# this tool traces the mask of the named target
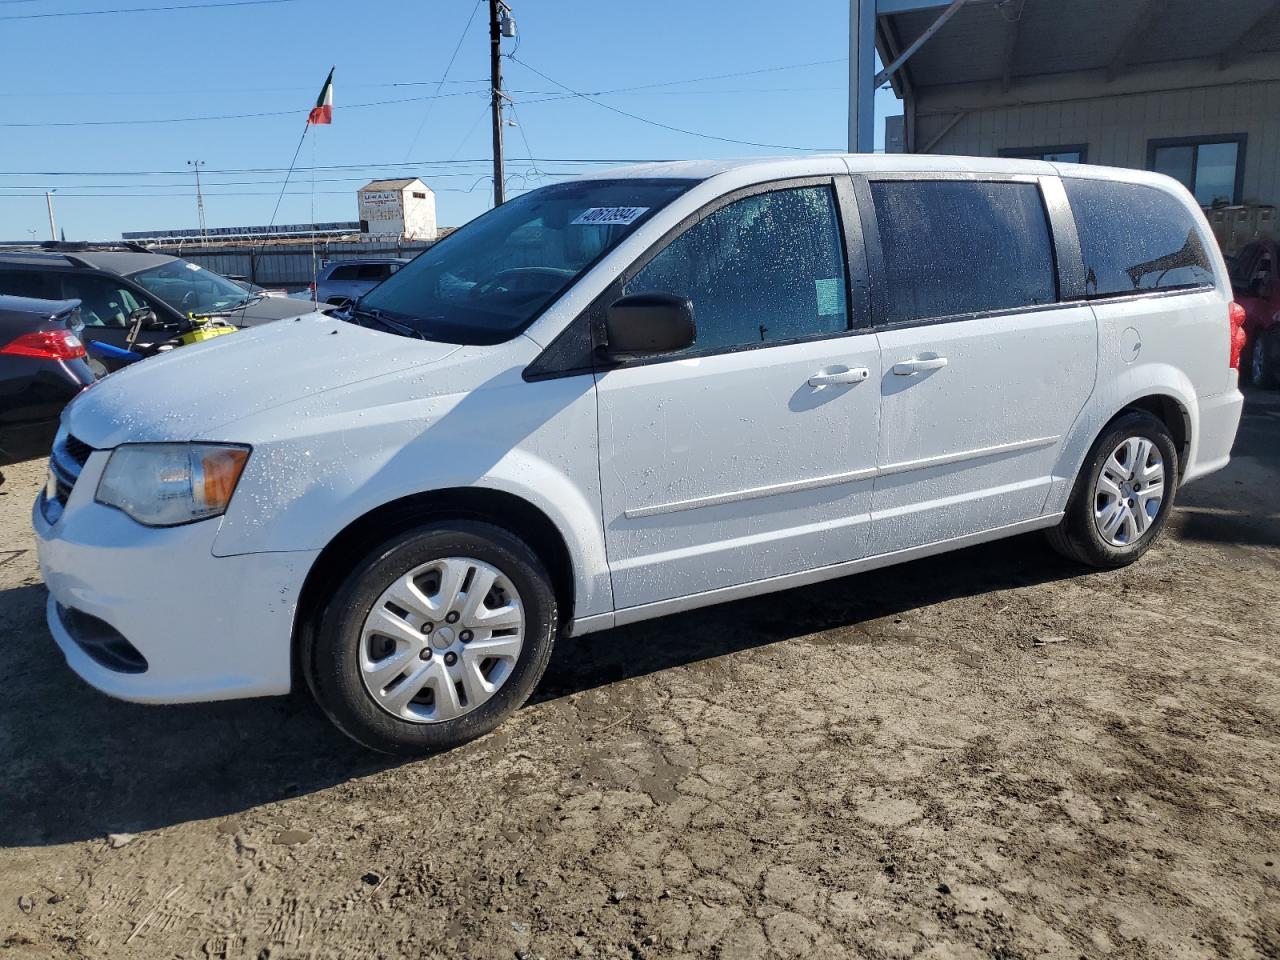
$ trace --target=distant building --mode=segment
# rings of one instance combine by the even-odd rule
[[[358,191],[360,227],[362,233],[387,238],[434,241],[438,236],[434,193],[418,178],[404,179],[373,180]]]

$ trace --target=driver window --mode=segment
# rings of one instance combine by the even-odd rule
[[[688,298],[693,305],[698,337],[690,352],[702,353],[841,333],[849,329],[844,251],[832,190],[825,186],[776,190],[747,197],[718,209],[672,241],[625,286],[624,294],[666,293]]]

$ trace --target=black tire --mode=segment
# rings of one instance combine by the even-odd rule
[[[1263,389],[1280,389],[1280,333],[1275,326],[1259,333],[1252,348],[1249,369],[1251,382],[1256,387]]]
[[[358,562],[324,609],[301,654],[309,687],[320,707],[337,727],[358,743],[376,751],[406,756],[450,749],[492,731],[527,700],[544,673],[552,651],[558,616],[556,600],[549,575],[535,552],[519,538],[494,525],[471,519],[430,523],[390,539]],[[358,660],[362,627],[375,602],[397,577],[432,560],[455,556],[468,557],[493,566],[507,576],[519,595],[525,615],[523,645],[507,679],[486,702],[453,719],[421,724],[394,716],[375,701],[361,678]]]
[[[1048,531],[1049,542],[1056,551],[1070,559],[1098,569],[1118,568],[1134,562],[1146,552],[1159,536],[1172,509],[1179,476],[1178,452],[1168,429],[1162,421],[1146,411],[1130,411],[1120,415],[1106,427],[1087,455],[1072,491],[1063,519],[1058,526]],[[1109,456],[1125,440],[1132,437],[1146,438],[1159,449],[1165,465],[1162,500],[1152,524],[1135,541],[1124,546],[1116,546],[1104,539],[1094,520],[1094,493],[1099,476]]]

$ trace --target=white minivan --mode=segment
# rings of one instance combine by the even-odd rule
[[[1242,337],[1224,262],[1195,199],[1172,179],[1144,172],[1032,161],[916,156],[837,155],[758,161],[665,163],[618,169],[533,190],[478,218],[420,255],[342,315],[285,320],[149,360],[97,383],[66,410],[34,516],[52,633],[73,669],[98,689],[128,700],[169,703],[287,693],[302,678],[340,729],[370,748],[404,754],[450,746],[490,731],[532,693],[557,639],[877,567],[1042,528],[1061,552],[1097,568],[1137,559],[1165,525],[1178,486],[1226,465],[1243,406],[1236,373]]]

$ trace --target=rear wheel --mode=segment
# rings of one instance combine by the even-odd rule
[[[1260,331],[1256,337],[1251,353],[1250,378],[1254,386],[1265,389],[1273,389],[1280,388],[1280,332],[1274,326],[1265,331]]]
[[[404,755],[450,748],[489,732],[524,703],[545,671],[553,643],[557,613],[550,579],[535,553],[520,539],[496,526],[472,520],[425,525],[388,541],[357,564],[324,611],[310,648],[308,677],[318,703],[334,723],[352,738],[375,750]]]
[[[1146,411],[1131,411],[1114,420],[1097,440],[1082,466],[1061,524],[1048,533],[1055,550],[1076,561],[1100,568],[1113,568],[1129,564],[1146,552],[1163,528],[1172,507],[1178,476],[1177,449],[1165,424]]]

